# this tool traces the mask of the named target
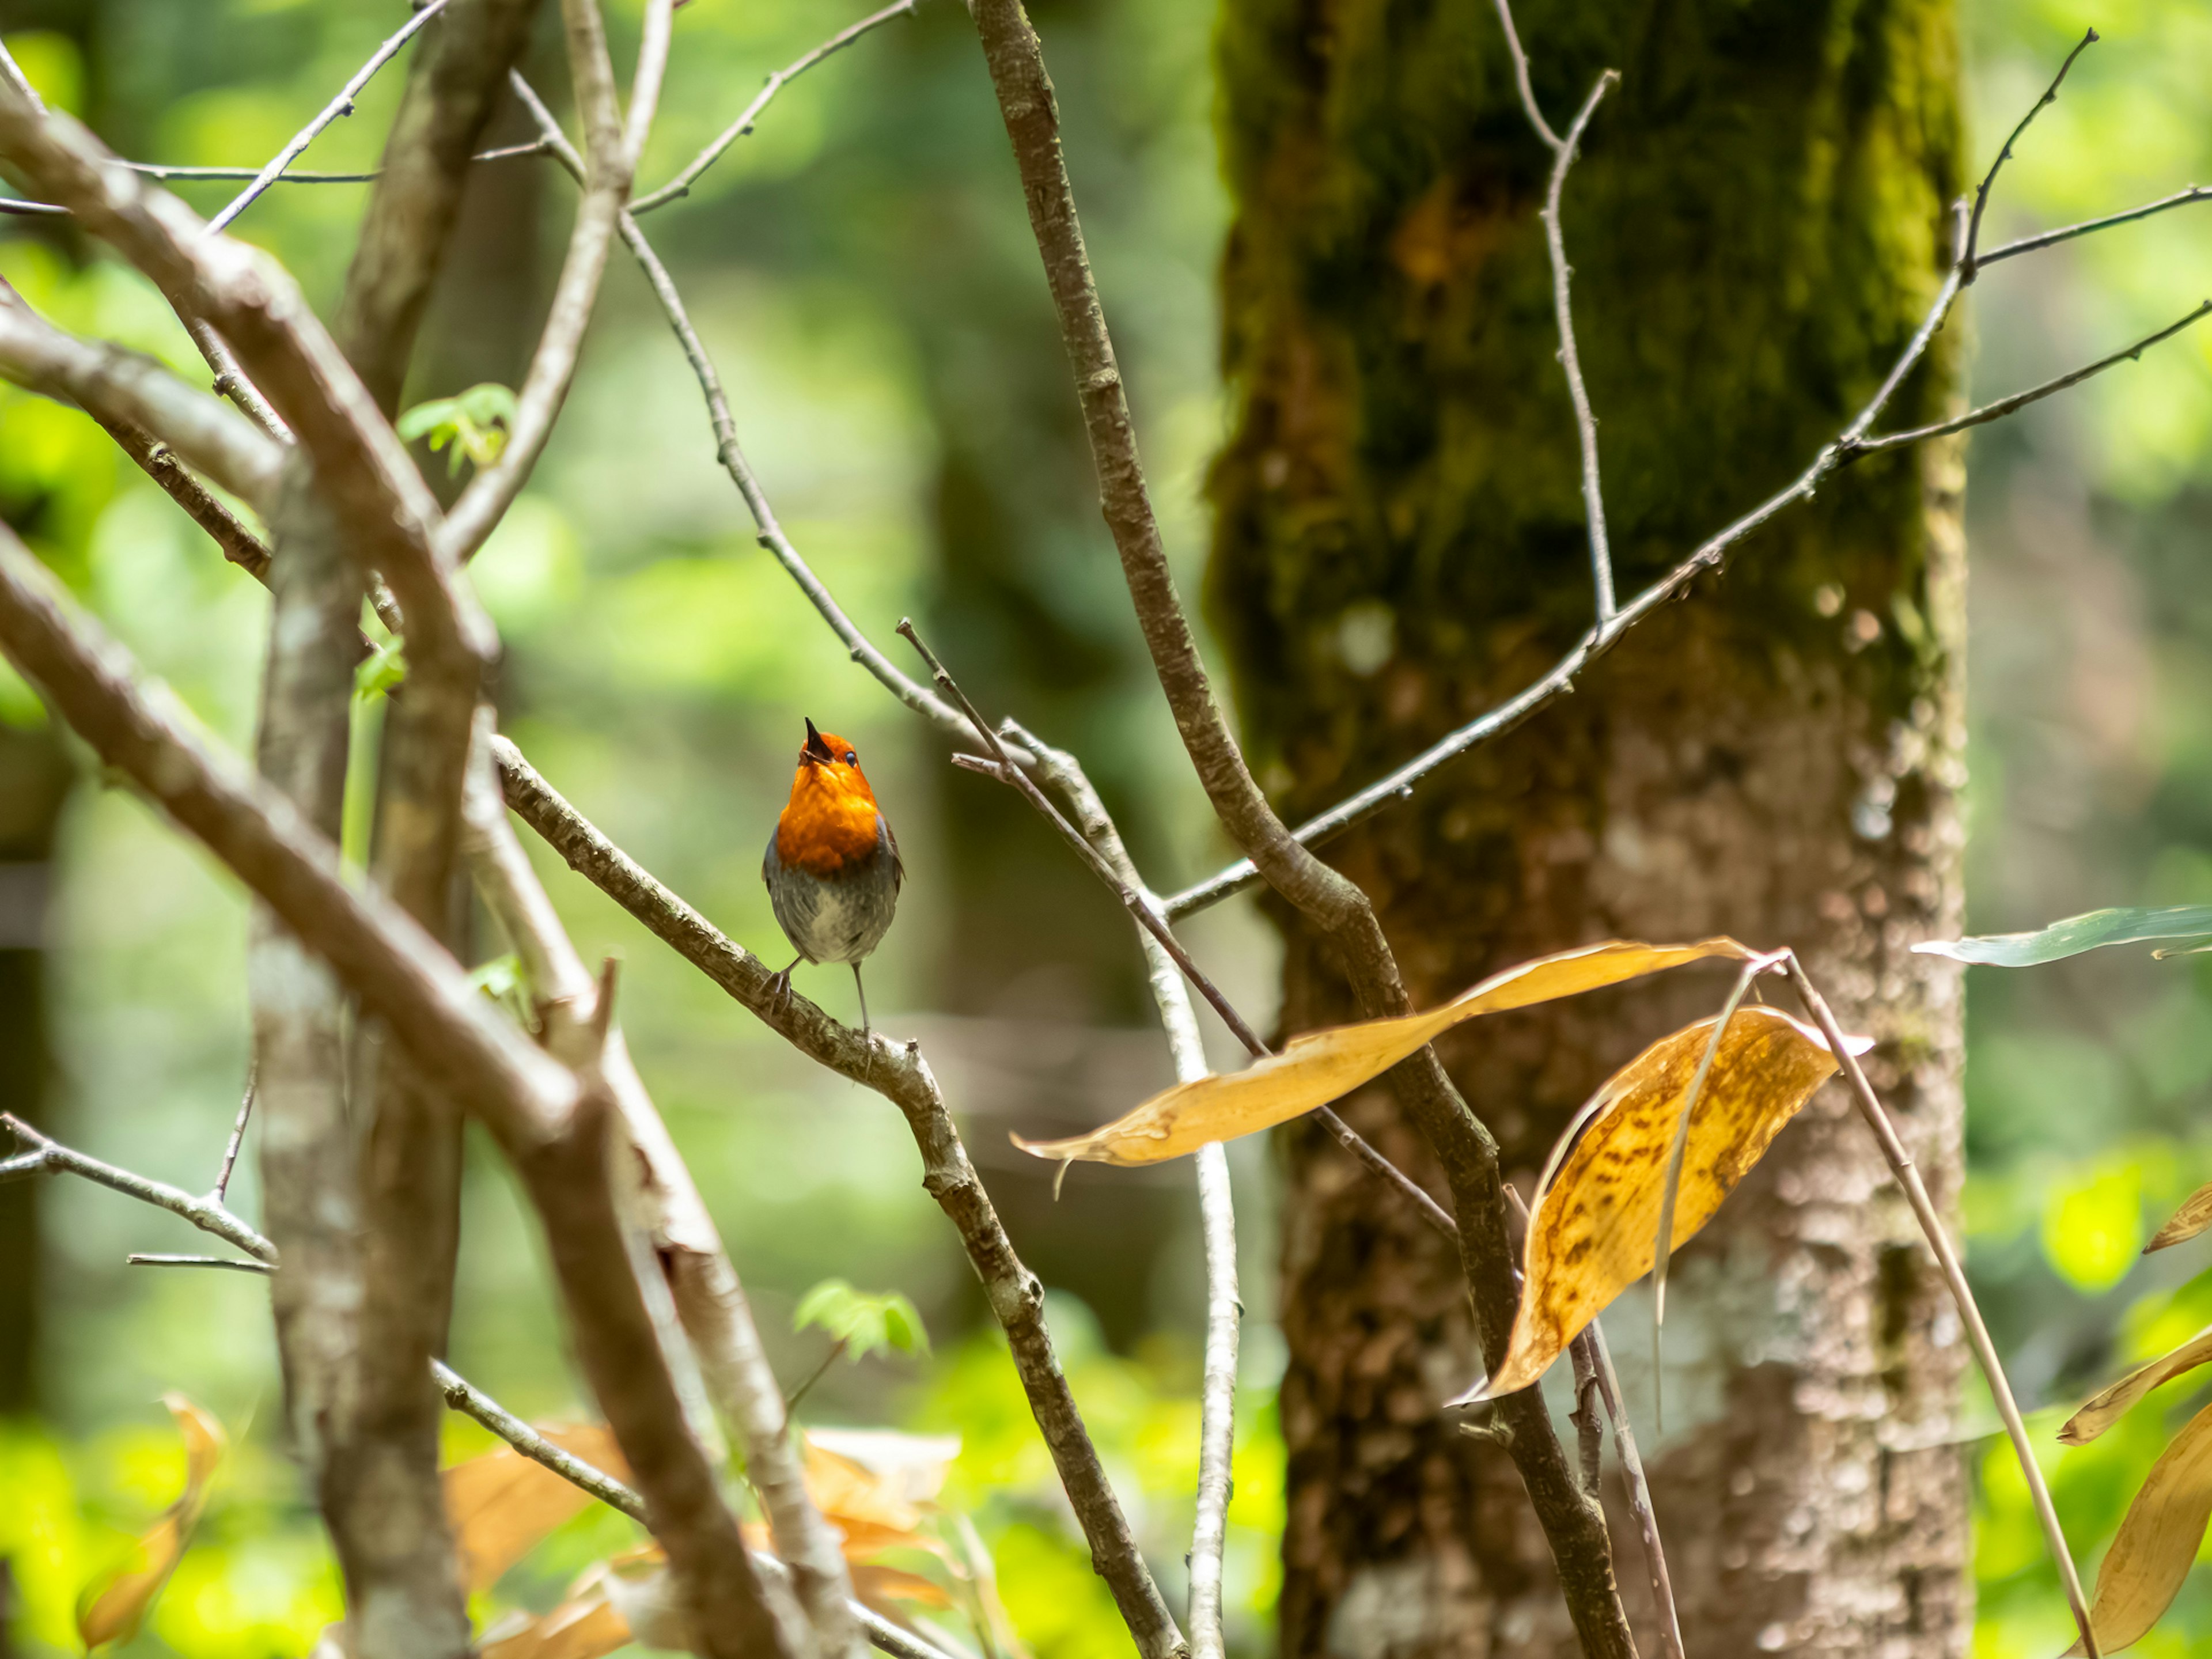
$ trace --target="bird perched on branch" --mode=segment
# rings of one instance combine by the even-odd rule
[[[878,945],[892,921],[904,873],[896,842],[859,766],[856,751],[841,737],[819,732],[810,718],[791,793],[765,850],[762,871],[777,921],[799,957],[771,981],[773,1000],[779,1011],[789,1006],[792,973],[799,962],[849,963],[853,968],[866,1036],[870,1030],[860,964]]]

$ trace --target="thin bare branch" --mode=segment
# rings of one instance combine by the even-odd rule
[[[1601,1326],[1595,1319],[1583,1333],[1589,1339],[1601,1401],[1613,1431],[1631,1511],[1637,1523],[1660,1631],[1662,1659],[1686,1659],[1672,1583],[1645,1472]]]
[[[2137,361],[2143,351],[2188,329],[2212,312],[2212,301],[2207,301],[2173,323],[2104,358],[1947,421],[1904,432],[1875,435],[1852,443],[1844,450],[1844,459],[1850,460],[1959,432],[2000,419],[2027,405],[2072,387],[2122,362]]]
[[[1540,138],[1554,151],[1563,149],[1563,141],[1546,120],[1533,90],[1529,63],[1517,31],[1509,0],[1495,0],[1495,6],[1514,70],[1516,84],[1524,114]]]
[[[962,1144],[941,1093],[916,1043],[901,1047],[879,1032],[867,1037],[836,1023],[803,996],[778,997],[769,966],[729,939],[605,837],[534,771],[510,742],[496,738],[491,744],[508,805],[569,864],[803,1054],[889,1099],[903,1115],[922,1157],[925,1188],[955,1224],[1009,1344],[1029,1400],[1091,1553],[1146,1659],[1174,1659],[1183,1645],[1103,1471],[1059,1364],[1042,1316],[1043,1286],[1019,1260]]]
[[[440,531],[439,550],[448,563],[463,563],[480,548],[523,487],[545,445],[571,386],[608,258],[655,109],[670,45],[672,0],[648,0],[627,121],[620,108],[597,0],[562,0],[572,78],[586,127],[586,186],[544,326],[516,400],[516,411],[499,459],[473,477]]]
[[[896,0],[891,3],[850,25],[768,77],[762,89],[724,131],[665,184],[634,201],[631,214],[641,216],[689,194],[692,185],[741,137],[750,135],[757,118],[784,87],[812,67],[895,17],[913,15],[918,0]]]
[[[1231,1494],[1238,1347],[1242,1313],[1232,1185],[1225,1148],[1212,1142],[1195,1153],[1206,1290],[1198,1476],[1188,1571],[1188,1623],[1192,1659],[1224,1659],[1225,1646],[1222,1620],[1227,1511]],[[1141,878],[1110,816],[1074,756],[1052,748],[1023,732],[1024,744],[1037,756],[1040,774],[1066,799],[1084,838],[1123,884],[1142,891]],[[1210,1071],[1188,983],[1176,959],[1149,930],[1137,933],[1146,963],[1148,982],[1165,1032],[1178,1082],[1194,1082]],[[1156,902],[1145,892],[1146,908],[1156,911]]]
[[[106,423],[121,423],[152,434],[212,479],[266,516],[273,503],[287,452],[230,409],[183,383],[155,360],[102,342],[80,340],[42,319],[11,286],[0,280],[0,377],[34,392],[78,406]]]
[[[151,1253],[133,1253],[125,1257],[126,1265],[224,1269],[269,1276],[276,1273],[274,1265],[251,1260],[209,1255]]]
[[[1920,1175],[1828,1005],[1794,953],[1785,957],[1785,972],[1840,1065],[1859,1113],[1868,1125],[1905,1194],[1937,1261],[1981,1365],[1995,1407],[2010,1439],[2088,1659],[2100,1659],[2100,1650],[2079,1576],[2000,1358],[1972,1293],[1956,1249]]]
[[[276,1246],[220,1203],[102,1162],[53,1140],[11,1114],[0,1114],[0,1126],[32,1150],[31,1155],[9,1160],[0,1170],[15,1176],[68,1172],[172,1212],[246,1252],[259,1261],[273,1264],[277,1259]]]
[[[212,1195],[217,1204],[225,1203],[228,1185],[234,1171],[254,1104],[255,1082],[251,1068],[236,1117],[222,1156]]]
[[[1620,76],[1610,69],[1601,75],[1577,114],[1564,140],[1557,143],[1542,216],[1552,274],[1554,319],[1559,343],[1559,358],[1575,416],[1598,628],[1604,629],[1617,608],[1599,461],[1597,425],[1581,368],[1573,325],[1570,292],[1571,271],[1565,247],[1562,214],[1564,188],[1583,137],[1601,100]],[[1502,14],[1510,18],[1504,0],[1499,0]]]
[[[507,155],[543,154],[538,143],[476,154],[508,72],[525,45],[537,0],[458,0],[414,59],[379,169],[364,176],[374,181],[333,331],[380,410],[395,413],[419,326],[474,162]]]
[[[2012,156],[2014,146],[2045,108],[2056,101],[2060,88],[2079,56],[2101,37],[2091,27],[2064,59],[2054,79],[2039,100],[2021,117],[1977,188],[1960,263],[1966,281],[1971,283],[1977,272],[1979,232],[1992,187],[2000,171]]]
[[[2137,207],[2045,232],[2024,236],[1978,256],[1977,270],[1996,263],[2116,227],[2136,222],[2167,211],[2212,198],[2212,188],[2191,185],[2180,191]]]
[[[624,216],[619,228],[623,240],[643,270],[701,386],[716,440],[717,456],[753,516],[760,544],[778,561],[856,662],[908,706],[957,740],[965,737],[969,726],[963,714],[899,670],[853,622],[783,531],[739,444],[734,421],[718,373],[696,330],[671,276],[630,215]],[[579,184],[585,176],[584,163],[526,80],[516,74],[510,84],[538,124],[549,152]]]
[[[320,133],[337,118],[352,114],[356,98],[413,35],[445,9],[450,0],[422,0],[405,23],[383,43],[348,82],[254,177],[252,182],[209,222],[206,233],[211,235],[222,232],[285,171]]]

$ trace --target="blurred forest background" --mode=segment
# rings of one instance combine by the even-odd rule
[[[1162,1575],[1178,1601],[1194,1462],[1201,1278],[1188,1167],[1077,1170],[1056,1206],[1048,1170],[1005,1138],[1085,1129],[1169,1080],[1120,910],[1007,791],[951,771],[939,741],[846,659],[776,567],[717,466],[696,386],[635,269],[618,257],[567,417],[477,583],[506,641],[501,720],[550,779],[739,940],[780,947],[758,882],[804,715],[854,739],[896,824],[912,878],[898,927],[870,969],[878,1026],[920,1036],[1024,1254],[1053,1289],[1053,1319],[1079,1395]],[[1154,690],[1096,507],[1063,361],[1018,187],[970,25],[955,0],[921,1],[786,91],[750,138],[650,228],[720,362],[744,441],[787,528],[864,628],[880,639],[912,612],[986,707],[1080,750],[1155,884],[1182,884],[1225,857]],[[1978,434],[1972,453],[1972,924],[2006,929],[2106,904],[2212,902],[2212,334],[2186,336],[2142,362]],[[622,954],[624,1024],[793,1381],[827,1340],[789,1314],[808,1286],[834,1274],[919,1304],[935,1341],[928,1357],[836,1367],[806,1399],[810,1422],[959,1433],[949,1502],[974,1514],[1036,1659],[1126,1650],[956,1240],[921,1189],[908,1138],[875,1097],[813,1068],[550,859],[546,882],[586,957]],[[81,1182],[0,1188],[0,1547],[14,1577],[16,1651],[72,1647],[77,1589],[177,1490],[180,1457],[157,1397],[185,1392],[239,1436],[198,1541],[129,1651],[295,1656],[337,1612],[337,1582],[311,1508],[277,1443],[278,1386],[265,1286],[257,1278],[125,1267],[126,1252],[192,1248],[162,1215]],[[2036,973],[1970,980],[1970,1258],[2086,1568],[2166,1434],[2139,1413],[2092,1447],[2061,1454],[2050,1433],[2087,1389],[2212,1321],[2212,1274],[2138,1251],[2149,1225],[2212,1173],[2212,966],[2095,956]],[[240,888],[127,794],[76,781],[43,811],[40,756],[67,752],[42,728],[37,702],[0,665],[0,1095],[50,1069],[39,1112],[52,1133],[192,1191],[211,1178],[237,1104],[248,1049]],[[1215,370],[1215,270],[1224,203],[1212,134],[1211,9],[1191,0],[1038,0],[1067,127],[1067,144],[1171,549],[1194,592],[1206,547],[1206,469],[1224,429]],[[398,6],[309,0],[0,0],[0,31],[43,93],[127,155],[165,163],[258,166],[328,97],[400,18]],[[2093,21],[2104,40],[2020,154],[1996,207],[1997,237],[2125,206],[2212,172],[2212,0],[1964,0],[1977,167]],[[250,744],[267,602],[94,428],[50,403],[0,389],[0,510],[218,733]],[[2185,211],[1996,269],[1975,291],[1978,401],[2108,350],[2206,295],[2212,209]],[[515,381],[533,338],[574,192],[544,162],[526,158],[478,169],[448,290],[471,297],[434,308],[406,401]],[[455,1363],[526,1414],[579,1408],[532,1224],[488,1156],[472,1173],[456,1322]],[[1230,1565],[1233,1649],[1269,1651],[1280,1455],[1269,1424],[1281,1347],[1271,1331],[1270,1151],[1235,1146],[1248,1324]],[[860,13],[858,5],[700,0],[678,15],[678,51],[643,181],[658,183],[732,116],[771,71]],[[2025,1492],[1986,1410],[1970,1405],[1959,1431],[1980,1477],[1978,1655],[2040,1656],[2064,1646],[2065,1620]],[[202,379],[185,337],[141,280],[52,229],[0,219],[0,273],[65,326],[124,339]],[[355,185],[280,185],[237,228],[276,252],[320,303],[335,295],[363,197]],[[1277,948],[1248,899],[1197,919],[1188,937],[1255,1018],[1273,1005]],[[301,164],[317,170],[373,167],[403,79],[388,70]],[[629,1524],[588,1516],[556,1539],[518,1594],[544,1598]],[[2212,1592],[2196,1585],[2141,1652],[2181,1654],[2212,1641]],[[841,969],[799,976],[799,988],[851,1018]],[[532,73],[560,88],[557,40],[543,28]],[[235,185],[180,185],[204,213]],[[1632,1401],[1641,1339],[1618,1343]]]

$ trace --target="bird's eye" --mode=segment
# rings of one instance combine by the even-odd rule
[[[855,751],[848,750],[845,754],[843,757],[845,763],[851,765],[857,765],[857,755]]]

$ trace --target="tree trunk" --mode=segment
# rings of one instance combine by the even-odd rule
[[[1496,12],[1485,0],[1227,0],[1221,42],[1224,157],[1237,215],[1225,264],[1225,358],[1238,403],[1212,487],[1218,517],[1209,599],[1231,654],[1259,775],[1294,821],[1332,802],[1540,675],[1592,620],[1592,583],[1539,212],[1550,158],[1520,114]],[[1948,976],[1907,945],[1957,927],[1963,555],[1959,453],[1948,447],[1856,466],[1739,550],[1729,572],[1642,625],[1562,702],[1328,850],[1376,898],[1418,1002],[1430,1003],[1521,958],[1611,936],[1795,945],[1847,1022],[1880,1039],[1870,1066],[1941,1202],[1959,1185],[1960,1008]],[[1520,17],[1542,107],[1561,131],[1603,67],[1621,70],[1565,192],[1581,349],[1600,416],[1618,587],[1627,597],[1798,471],[1875,387],[1923,313],[1946,261],[1960,174],[1954,22],[1948,0],[1753,0],[1731,6],[1553,3]],[[1941,1283],[1869,1139],[1831,1087],[1677,1263],[1670,1285],[1665,1436],[1654,1435],[1647,1291],[1632,1293],[1609,1319],[1652,1475],[1690,1652],[1957,1655],[1971,1627],[1963,1470],[1947,1439],[1965,1355]],[[1437,1405],[1479,1374],[1455,1257],[1316,1131],[1286,1133],[1284,1428],[1290,1458],[1281,1638],[1289,1655],[1559,1654],[1574,1650],[1544,1544],[1504,1454],[1455,1434]],[[1650,1039],[1716,1008],[1724,978],[1696,971],[1462,1028],[1443,1055],[1525,1192],[1571,1110]],[[1348,1016],[1340,973],[1287,915],[1286,1031]],[[1388,1090],[1369,1089],[1344,1109],[1395,1159],[1442,1186]],[[1956,356],[1946,342],[1892,410],[1900,427],[1949,406]],[[1654,1652],[1632,1531],[1615,1525],[1620,1581]]]

